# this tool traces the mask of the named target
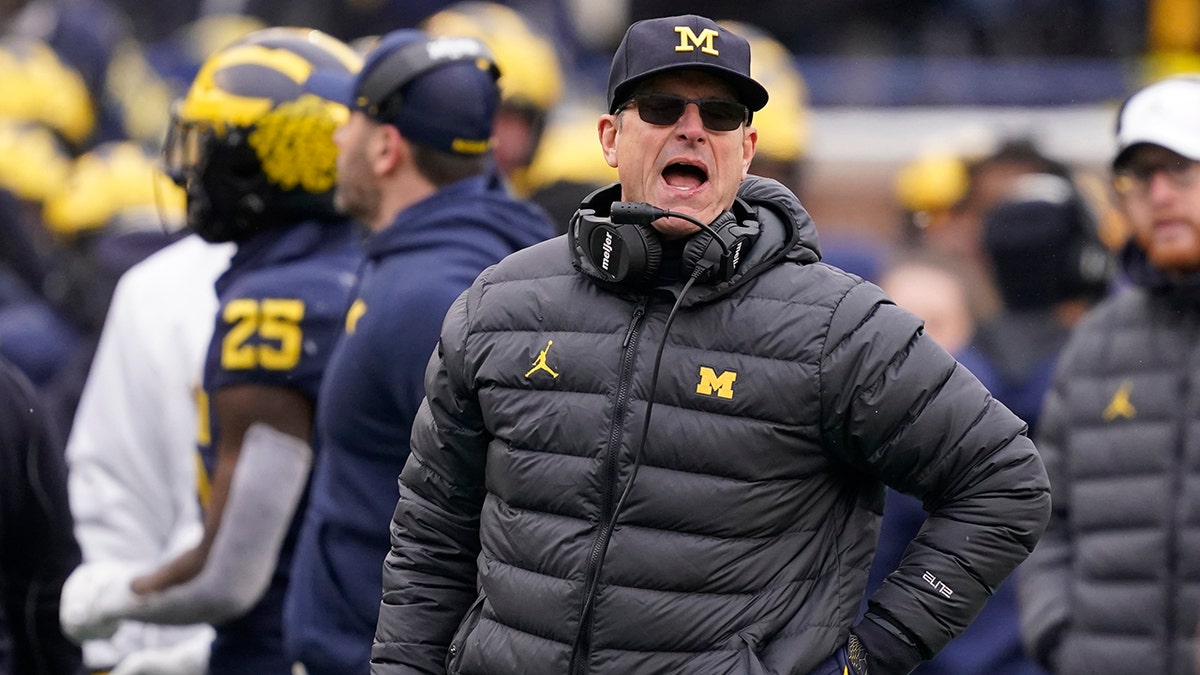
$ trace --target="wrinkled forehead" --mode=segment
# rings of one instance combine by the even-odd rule
[[[710,72],[696,69],[680,69],[649,76],[637,84],[632,94],[653,93],[667,93],[680,95],[692,91],[705,98],[718,98],[732,100],[737,100],[734,90],[725,79]]]

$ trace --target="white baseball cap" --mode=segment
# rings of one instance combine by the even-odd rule
[[[1143,143],[1158,145],[1190,159],[1200,161],[1200,76],[1175,76],[1154,83],[1133,94],[1122,107],[1118,119],[1116,137],[1117,151],[1112,164],[1118,167],[1124,160],[1128,150],[1135,145]]]

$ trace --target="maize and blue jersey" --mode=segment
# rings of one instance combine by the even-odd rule
[[[265,231],[240,244],[229,268],[216,282],[219,307],[204,369],[204,387],[198,443],[203,469],[200,479],[200,498],[205,507],[208,482],[216,463],[215,446],[222,430],[208,403],[216,391],[226,387],[251,384],[286,388],[300,392],[315,404],[323,373],[341,330],[361,259],[358,231],[352,223],[307,222]],[[282,632],[282,606],[298,530],[306,503],[302,499],[280,552],[278,565],[266,594],[247,614],[218,626],[208,672],[227,674],[291,674],[293,662],[284,655]]]
[[[366,261],[356,296],[321,390],[316,419],[322,450],[315,464],[310,500],[294,566],[285,619],[289,647],[311,675],[366,675],[381,597],[383,561],[390,547],[389,527],[398,496],[397,477],[408,456],[412,420],[424,396],[424,371],[438,340],[443,317],[455,299],[485,269],[510,253],[553,236],[553,228],[542,209],[511,197],[497,175],[483,175],[455,182],[401,212],[389,227],[372,235],[365,245]]]

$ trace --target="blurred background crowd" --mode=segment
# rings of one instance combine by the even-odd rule
[[[1106,206],[1103,172],[1115,107],[1135,87],[1164,74],[1200,68],[1200,3],[1196,0],[1003,0],[929,0],[899,4],[877,1],[731,3],[703,0],[691,7],[698,13],[738,20],[740,30],[756,36],[755,69],[772,91],[772,102],[755,120],[762,133],[756,172],[780,178],[796,190],[820,226],[830,260],[870,278],[895,246],[934,248],[973,263],[963,273],[974,280],[972,311],[982,320],[999,307],[980,241],[980,224],[1011,176],[1053,161],[1081,187],[1106,245],[1115,250],[1125,233]],[[0,352],[17,362],[51,398],[60,429],[67,429],[115,278],[128,267],[168,241],[182,222],[183,199],[175,187],[155,175],[172,101],[182,93],[206,55],[261,25],[308,25],[364,46],[378,32],[418,24],[448,4],[443,0],[347,0],[320,2],[210,0],[146,3],[129,0],[11,0],[0,4],[6,34],[0,44],[0,148]],[[488,39],[504,70],[509,124],[499,122],[497,137],[525,130],[522,143],[497,143],[497,159],[519,193],[535,197],[563,225],[587,187],[614,178],[596,150],[593,129],[610,54],[628,22],[675,11],[663,1],[596,3],[563,0],[508,0],[524,24],[480,6],[465,20],[440,27]]]
[[[1124,97],[1158,76],[1200,69],[1200,0],[837,0],[736,2],[693,0],[687,11],[735,22],[753,42],[755,76],[771,90],[771,102],[754,120],[761,134],[754,172],[778,178],[795,190],[816,221],[828,261],[882,284],[899,301],[928,320],[928,330],[1032,425],[1057,349],[1073,321],[1114,282],[1108,258],[1125,242],[1126,228],[1109,206],[1107,166],[1116,111]],[[271,24],[316,27],[363,49],[381,32],[421,24],[450,3],[442,0],[1,0],[0,10],[0,291],[0,353],[18,365],[46,398],[54,425],[66,439],[116,280],[130,266],[180,236],[184,197],[158,168],[172,101],[182,94],[206,56],[251,30]],[[502,70],[505,104],[496,128],[496,158],[515,191],[542,204],[561,227],[590,188],[616,178],[601,158],[594,131],[611,54],[630,21],[679,12],[679,4],[653,0],[509,0],[521,22],[493,4],[467,2],[458,22],[423,24],[432,31],[472,33],[488,42]]]

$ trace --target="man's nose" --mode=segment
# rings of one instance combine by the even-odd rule
[[[677,128],[681,134],[691,138],[698,138],[704,133],[704,127],[698,104],[693,102],[688,102],[685,106],[683,114],[677,122]]]

